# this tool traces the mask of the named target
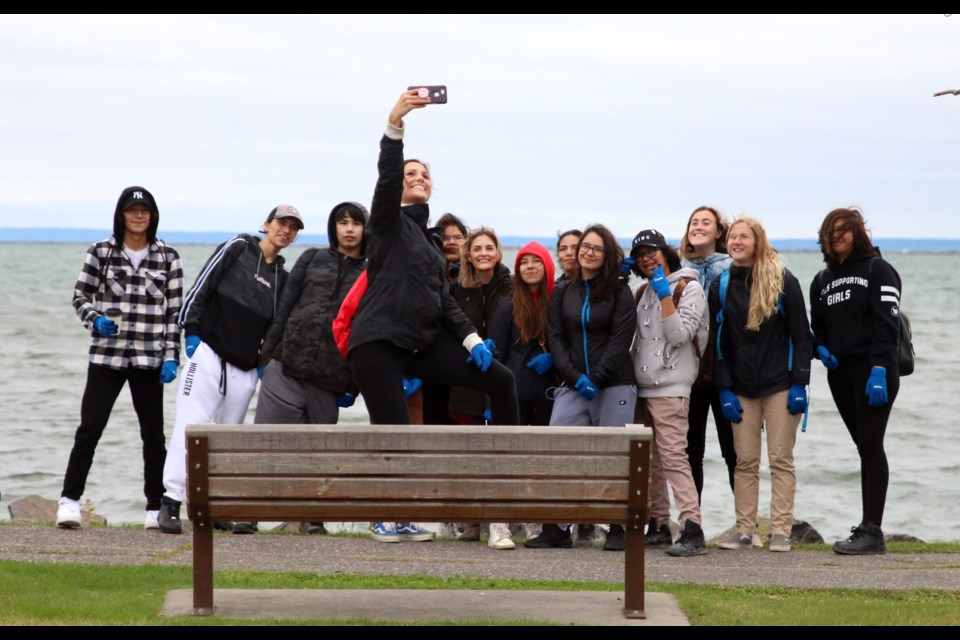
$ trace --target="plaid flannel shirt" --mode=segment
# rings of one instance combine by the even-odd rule
[[[182,304],[183,284],[182,264],[177,251],[160,241],[150,243],[148,252],[135,272],[128,257],[116,244],[112,238],[90,245],[74,290],[73,305],[84,326],[91,331],[92,341],[89,352],[90,363],[117,369],[129,367],[148,369],[159,368],[166,359],[179,363],[180,333],[177,318]],[[94,322],[107,308],[118,307],[122,310],[122,325],[118,338],[100,336],[93,328]]]

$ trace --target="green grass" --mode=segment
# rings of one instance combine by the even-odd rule
[[[192,587],[190,567],[142,566],[108,566],[0,561],[0,625],[162,625],[185,626],[231,625],[384,624],[363,620],[300,620],[294,621],[232,620],[215,617],[162,617],[159,613],[167,590]],[[839,589],[825,590],[770,587],[731,587],[648,583],[646,591],[672,593],[694,625],[960,625],[960,593],[932,590],[886,591]],[[281,589],[419,589],[620,591],[621,583],[490,579],[459,577],[329,575],[240,571],[221,571],[216,574],[216,588]],[[455,624],[531,624],[526,622],[477,620]]]

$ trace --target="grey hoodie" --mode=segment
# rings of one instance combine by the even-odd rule
[[[683,291],[676,313],[662,319],[661,304],[652,287],[647,286],[637,305],[637,319],[636,332],[630,350],[637,382],[639,397],[689,397],[691,387],[699,372],[699,356],[694,344],[695,337],[701,351],[707,346],[709,330],[708,308],[705,293],[698,281],[698,274],[695,269],[683,268],[667,276],[672,293],[681,279],[690,278]]]

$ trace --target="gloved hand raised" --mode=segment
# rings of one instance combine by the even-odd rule
[[[817,356],[825,367],[830,370],[834,370],[839,367],[839,363],[836,357],[830,353],[826,347],[822,346],[818,346],[816,349]]]
[[[662,266],[658,265],[654,268],[650,281],[650,285],[660,300],[670,296],[671,294],[669,283],[665,275],[664,274]]]
[[[875,365],[872,369],[866,385],[865,393],[868,397],[868,405],[874,407],[879,407],[885,405],[888,401],[888,396],[886,376],[886,369]]]
[[[807,395],[805,385],[792,384],[788,392],[787,406],[789,414],[794,415],[803,413],[807,405]]]
[[[405,398],[409,398],[420,390],[422,386],[422,380],[418,378],[403,378],[403,387]]]
[[[549,371],[553,366],[553,356],[549,353],[542,353],[532,358],[526,365],[528,368],[532,368],[538,375],[543,375]]]
[[[356,399],[355,395],[346,392],[338,395],[337,398],[337,403],[338,407],[343,408],[348,408],[354,405]]]
[[[168,360],[163,363],[160,374],[160,384],[167,384],[176,379],[178,366],[176,362],[171,360]]]
[[[723,414],[731,423],[738,423],[742,421],[742,415],[743,409],[735,393],[729,388],[719,389],[719,397]]]
[[[625,277],[629,277],[632,271],[636,264],[636,260],[632,257],[626,257],[620,264],[620,270],[621,274]]]
[[[493,357],[492,351],[484,344],[478,344],[472,348],[471,355],[467,357],[467,362],[473,362],[484,373],[486,373],[492,363]]]
[[[116,323],[104,316],[98,316],[94,321],[93,325],[96,332],[102,336],[107,337],[115,337],[118,333],[118,328]]]
[[[184,350],[188,358],[192,358],[193,355],[201,343],[202,341],[198,335],[186,335],[184,342]]]
[[[595,396],[598,390],[597,386],[584,374],[581,374],[576,383],[575,388],[579,394],[581,396],[591,401]]]

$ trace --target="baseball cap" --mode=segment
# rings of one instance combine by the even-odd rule
[[[638,247],[650,247],[660,249],[670,247],[663,235],[655,229],[648,229],[638,233],[632,241],[631,256]]]
[[[301,230],[305,227],[300,213],[294,205],[280,204],[275,207],[268,215],[267,222],[269,222],[275,218],[295,218],[299,223],[299,227]]]

